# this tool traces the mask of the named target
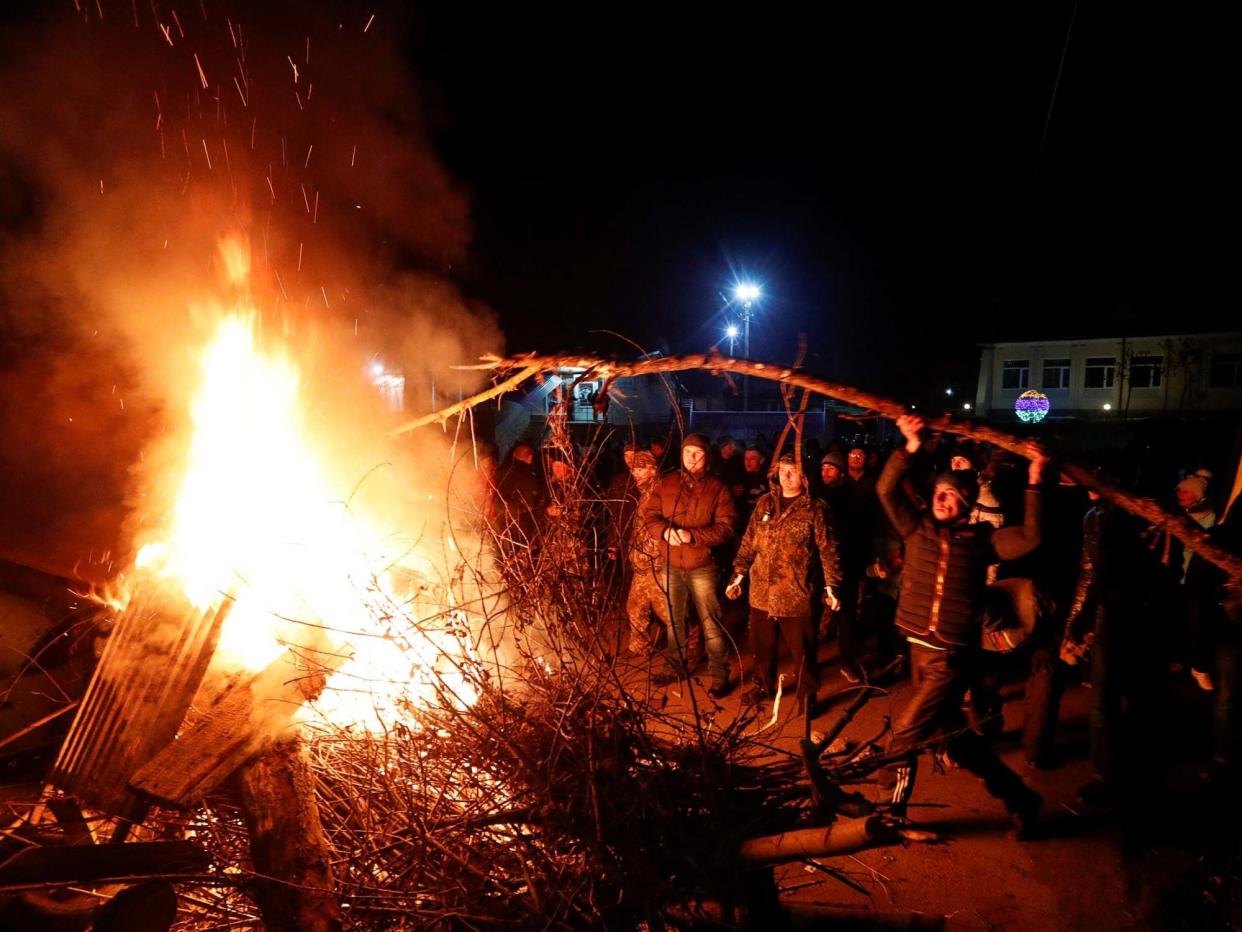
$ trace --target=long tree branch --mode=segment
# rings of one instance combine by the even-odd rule
[[[590,375],[601,377],[632,377],[698,369],[716,373],[729,372],[785,383],[872,411],[893,420],[909,412],[900,402],[789,367],[709,353],[623,362],[588,356],[564,355],[551,356],[527,355],[509,358],[484,356],[481,363],[455,369],[507,371],[520,368],[520,372],[489,390],[403,427],[402,431],[442,419],[512,389],[537,372],[566,368],[587,370]],[[1242,558],[1216,545],[1202,528],[1182,515],[1171,514],[1150,498],[1132,494],[1101,478],[1089,470],[1069,461],[1058,462],[1059,469],[1075,482],[1168,533],[1237,580],[1242,580]],[[964,420],[945,414],[925,419],[928,429],[968,437],[1026,457],[1031,442],[994,426],[972,420]]]
[[[404,424],[392,431],[393,435],[403,434],[425,425],[435,423],[444,423],[457,414],[515,389],[523,382],[548,368],[541,365],[527,367],[515,375],[485,391]]]

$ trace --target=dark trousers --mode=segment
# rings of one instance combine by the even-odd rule
[[[1025,711],[1022,735],[1023,746],[1028,761],[1045,764],[1051,760],[1055,729],[1058,719],[1065,678],[1064,666],[1057,656],[1055,647],[1049,644],[1041,644],[1033,649],[1030,658],[1030,672],[1026,683],[1025,700]]]
[[[967,727],[966,717],[961,707],[965,691],[971,683],[975,658],[969,651],[940,651],[911,644],[911,668],[915,693],[894,724],[890,754],[910,753],[907,763],[899,768],[892,800],[894,813],[903,816],[913,791],[917,768],[917,747],[940,729],[947,733],[947,751],[955,762],[981,779],[991,795],[1001,800],[1009,811],[1017,810],[1031,795],[1019,776],[1002,762],[982,736]]]
[[[1026,667],[1025,710],[1022,731],[1022,743],[1027,760],[1045,762],[1051,758],[1055,731],[1064,685],[1064,666],[1056,655],[1056,647],[1045,637],[1039,644],[1011,655],[984,654],[984,662],[989,668],[971,682],[971,710],[974,727],[989,740],[996,740],[1004,730],[1001,688],[1004,681],[1020,674]]]
[[[1211,674],[1214,683],[1213,700],[1213,760],[1227,772],[1235,772],[1242,763],[1238,723],[1239,709],[1239,697],[1242,693],[1242,627],[1230,622],[1222,613],[1196,617],[1191,630],[1194,637],[1193,669]]]
[[[1239,695],[1242,691],[1242,631],[1232,627],[1222,632],[1215,648],[1215,663],[1213,671],[1215,690],[1215,698],[1213,712],[1213,759],[1230,774],[1236,773],[1241,763],[1238,718]]]
[[[755,685],[769,694],[774,693],[778,667],[777,632],[778,628],[790,651],[797,680],[797,695],[804,697],[814,696],[819,686],[819,674],[816,656],[816,630],[810,615],[796,616],[773,616],[752,606],[749,616],[748,641],[754,660],[752,675]]]
[[[1160,717],[1167,671],[1150,628],[1150,608],[1104,603],[1096,608],[1091,661],[1090,757],[1097,776],[1107,782],[1119,781],[1124,775],[1136,784],[1152,777],[1151,761],[1142,761]]]
[[[867,633],[860,612],[862,574],[846,574],[838,587],[839,609],[835,614],[838,636],[841,663],[843,667],[857,673],[862,672],[862,665],[866,652]]]

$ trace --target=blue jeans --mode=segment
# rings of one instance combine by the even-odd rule
[[[686,675],[686,649],[688,632],[686,619],[688,596],[692,597],[703,626],[705,646],[713,685],[726,684],[729,677],[728,642],[721,624],[721,610],[717,594],[717,571],[713,564],[688,570],[670,566],[666,568],[670,609],[668,624],[668,641],[665,654],[669,669],[681,675]]]

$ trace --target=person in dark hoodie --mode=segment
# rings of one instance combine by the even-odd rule
[[[828,508],[829,516],[835,531],[840,560],[841,578],[839,590],[841,607],[834,614],[838,634],[842,675],[853,684],[870,677],[866,662],[868,632],[861,623],[859,613],[864,575],[875,558],[875,542],[878,530],[878,507],[873,484],[865,476],[855,479],[850,474],[846,456],[834,450],[823,457],[821,463],[821,496]]]
[[[494,481],[495,497],[493,508],[492,528],[503,569],[515,580],[525,572],[537,543],[540,515],[546,503],[546,490],[535,470],[534,446],[526,441],[518,441],[514,446],[505,464],[498,472]]]
[[[1065,637],[1060,650],[1061,660],[1075,666],[1089,651],[1091,680],[1090,757],[1094,772],[1092,780],[1079,789],[1079,798],[1089,806],[1110,807],[1123,801],[1127,792],[1140,797],[1151,776],[1143,758],[1151,723],[1157,719],[1163,679],[1161,627],[1157,620],[1163,562],[1146,546],[1142,521],[1093,491],[1088,494],[1093,505],[1084,516],[1080,570],[1067,615]]]
[[[1242,767],[1242,732],[1239,728],[1239,698],[1242,694],[1242,583],[1196,554],[1191,557],[1187,574],[1188,603],[1193,644],[1192,659],[1195,678],[1200,687],[1213,694],[1212,737],[1212,761],[1206,777],[1216,786],[1233,796]],[[1235,554],[1242,554],[1242,513],[1232,514],[1227,508],[1225,518],[1210,530],[1214,543]],[[1242,507],[1235,503],[1232,512],[1242,512]]]
[[[909,754],[897,769],[891,813],[903,819],[914,787],[919,746],[939,730],[946,732],[949,755],[956,763],[980,777],[991,794],[1003,802],[1020,839],[1030,837],[1043,798],[1002,762],[983,737],[967,727],[961,701],[977,669],[987,568],[998,560],[1015,559],[1033,550],[1040,542],[1040,482],[1046,457],[1036,444],[1029,445],[1030,462],[1023,523],[997,531],[985,523],[968,523],[977,488],[973,475],[966,472],[944,472],[935,479],[929,512],[920,512],[903,492],[902,483],[923,446],[924,419],[906,414],[896,422],[906,442],[891,455],[876,486],[880,501],[905,546],[905,565],[895,619],[911,644],[911,671],[916,690],[894,723],[890,755]]]

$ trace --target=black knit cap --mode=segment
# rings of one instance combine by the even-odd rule
[[[697,447],[701,449],[706,453],[710,453],[712,449],[711,441],[704,435],[699,433],[693,433],[686,436],[682,441],[681,446],[683,450],[688,447]]]
[[[839,472],[844,473],[847,471],[847,463],[846,458],[840,451],[834,450],[824,455],[821,460],[821,465],[833,465]]]
[[[935,479],[934,487],[945,485],[950,486],[969,506],[973,506],[978,498],[979,490],[977,479],[972,471],[964,470],[941,472]]]

